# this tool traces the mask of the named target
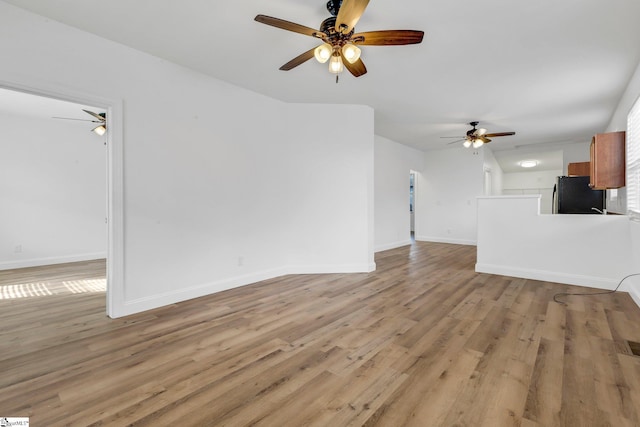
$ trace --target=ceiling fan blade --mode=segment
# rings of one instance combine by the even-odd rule
[[[453,138],[462,139],[465,137],[461,136],[442,136],[439,138]]]
[[[320,38],[324,33],[312,28],[277,18],[272,17],[264,15],[258,15],[255,17],[255,21],[278,28],[302,34],[314,37]]]
[[[280,67],[279,69],[282,70],[287,71],[292,69],[314,57],[314,52],[315,48],[313,48],[301,54]]]
[[[484,142],[482,143],[487,143],[491,141],[491,139],[487,138],[486,135],[481,135],[476,139],[479,139]]]
[[[344,34],[352,31],[358,21],[364,12],[370,0],[343,0],[336,18],[335,30]]]
[[[102,122],[106,121],[106,118],[101,115],[91,111],[82,109],[84,110],[83,111],[101,121]]]
[[[69,118],[65,117],[53,117],[51,118],[57,119],[70,120],[79,121],[83,121],[95,123],[103,123],[102,119],[101,121],[86,119]]]
[[[361,59],[358,60],[352,64],[347,61],[341,53],[344,67],[355,77],[359,77],[367,73],[367,69]]]
[[[515,132],[502,132],[500,133],[493,133],[483,135],[486,137],[493,137],[508,136],[515,135]]]
[[[447,145],[451,145],[452,144],[461,142],[465,140],[465,138],[461,138],[463,139],[458,139],[458,140],[447,143]]]
[[[357,33],[352,36],[352,40],[359,45],[398,45],[417,44],[422,42],[424,35],[424,31],[406,30],[383,30],[379,31],[374,31]]]

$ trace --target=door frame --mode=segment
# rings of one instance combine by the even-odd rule
[[[412,219],[410,216],[410,232],[411,230],[411,220],[413,219],[413,235],[414,241],[417,235],[417,213],[416,215],[417,210],[418,188],[419,174],[417,170],[410,169],[409,173],[410,175],[410,184],[411,182],[411,177],[413,177],[413,206]]]
[[[81,92],[72,89],[41,81],[26,83],[28,84],[0,80],[0,87],[29,94],[51,98],[86,105],[91,105],[106,110],[107,128],[106,139],[107,151],[107,164],[106,168],[107,180],[107,273],[106,288],[106,314],[110,317],[119,317],[124,303],[124,192],[123,169],[123,99],[109,99],[93,94]]]

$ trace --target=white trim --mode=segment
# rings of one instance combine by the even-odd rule
[[[227,290],[258,283],[262,281],[273,279],[291,274],[302,274],[355,273],[370,272],[375,270],[375,262],[374,264],[342,265],[300,266],[271,269],[203,284],[142,298],[131,300],[115,307],[111,317],[122,317],[196,298],[206,296]]]
[[[516,268],[508,266],[476,263],[475,267],[475,271],[479,273],[495,274],[505,276],[515,277],[536,280],[588,287],[611,290],[615,288],[619,282],[614,279],[562,273],[542,270]]]
[[[415,240],[420,241],[440,243],[444,243],[464,245],[477,246],[477,240],[458,239],[446,238],[426,236],[416,236]]]
[[[533,199],[537,198],[540,199],[542,195],[538,194],[525,194],[521,195],[505,195],[483,196],[477,196],[476,199]]]
[[[21,92],[87,105],[103,108],[107,111],[107,126],[108,130],[106,134],[107,148],[107,214],[108,218],[107,259],[106,312],[111,317],[115,317],[118,307],[124,304],[124,201],[123,160],[123,99],[109,99],[37,79],[32,76],[12,76],[11,81],[5,80],[0,80],[0,87]],[[20,82],[26,78],[26,82]]]
[[[397,248],[410,245],[412,244],[412,242],[410,238],[405,240],[391,243],[383,244],[376,246],[374,252],[379,252],[383,251]]]
[[[49,265],[60,264],[83,261],[102,259],[106,258],[107,254],[106,252],[97,252],[99,253],[94,253],[71,255],[65,256],[30,259],[4,262],[0,263],[0,271],[22,268],[35,267]]]
[[[639,308],[640,306],[640,288],[638,287],[629,287],[628,292],[630,296]]]
[[[170,305],[183,301],[201,297],[227,290],[282,276],[286,274],[285,269],[273,269],[256,273],[193,286],[147,297],[127,301],[123,304],[116,307],[111,317],[120,317],[138,313],[149,310]]]
[[[287,274],[329,274],[352,273],[366,273],[375,271],[376,267],[376,263],[371,263],[367,264],[342,264],[312,265],[290,266],[285,268]]]

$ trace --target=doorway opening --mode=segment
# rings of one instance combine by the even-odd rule
[[[82,109],[106,115],[105,126],[110,130],[112,121],[109,117],[114,105],[91,97],[68,95],[0,83],[0,120],[4,123],[1,129],[7,138],[3,148],[9,150],[2,157],[12,164],[10,168],[2,168],[13,178],[4,184],[3,194],[11,205],[5,212],[15,218],[4,218],[0,227],[6,227],[3,232],[6,258],[0,260],[0,270],[41,272],[49,267],[53,269],[86,267],[105,272],[102,278],[94,276],[78,280],[53,280],[49,282],[38,276],[38,280],[19,280],[0,289],[0,297],[20,298],[68,293],[104,292],[106,312],[113,318],[111,299],[112,272],[120,268],[113,265],[114,247],[122,241],[114,238],[115,233],[110,213],[119,211],[114,208],[115,183],[120,183],[120,173],[114,173],[114,151],[109,144],[112,139],[108,131],[105,135],[90,132],[97,126]],[[54,117],[68,118],[72,120],[59,120]]]
[[[483,178],[484,176],[483,191],[485,196],[491,196],[493,193],[492,176],[492,172],[491,168],[485,167],[484,169],[484,173]]]
[[[416,199],[416,171],[410,171],[409,186],[409,200],[410,222],[410,237],[413,244],[415,241],[415,221]]]

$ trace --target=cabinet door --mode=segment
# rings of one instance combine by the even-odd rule
[[[574,163],[568,163],[568,176],[590,176],[590,172],[591,162],[578,162]]]
[[[619,188],[625,186],[625,131],[598,134],[593,137],[590,149],[591,159],[591,163],[590,186],[595,189],[604,189]]]

